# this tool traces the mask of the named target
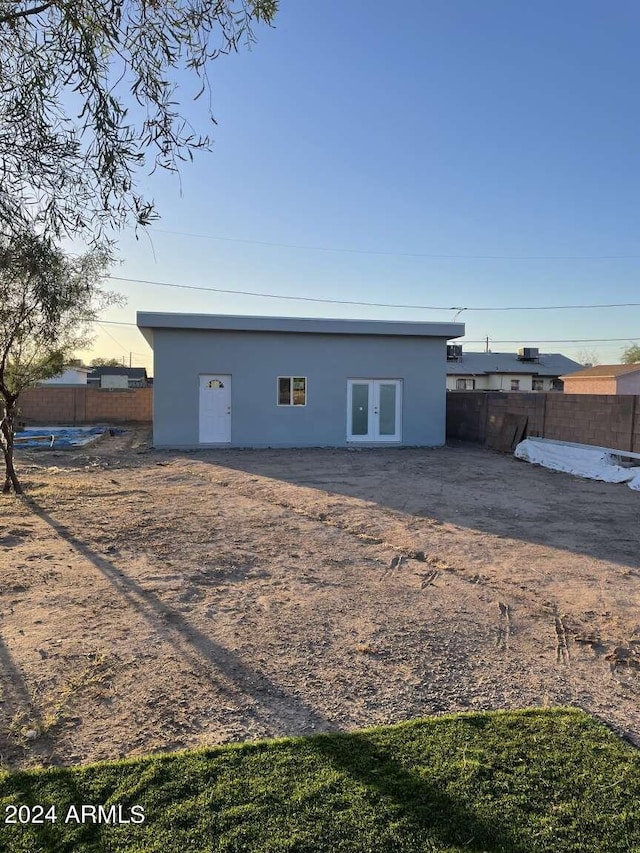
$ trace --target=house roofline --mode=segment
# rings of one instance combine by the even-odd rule
[[[588,368],[565,374],[560,378],[570,378],[574,380],[611,379],[617,379],[640,371],[640,363],[628,365],[605,365]],[[612,369],[610,368],[619,368],[608,373],[600,372],[602,370]]]
[[[214,315],[159,312],[137,312],[137,327],[144,333],[157,329],[231,331],[299,333],[436,337],[448,340],[464,336],[466,327],[461,323],[316,318],[276,317],[245,315]]]

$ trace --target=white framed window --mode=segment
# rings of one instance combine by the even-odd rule
[[[456,390],[475,390],[475,379],[471,379],[457,378],[456,381]]]
[[[544,380],[541,378],[532,378],[532,391],[544,391]]]
[[[306,377],[292,376],[278,376],[277,381],[277,406],[306,406],[307,398],[307,381]]]
[[[513,391],[519,391],[520,389],[520,380],[518,379],[512,379],[511,382],[511,386],[510,390]]]

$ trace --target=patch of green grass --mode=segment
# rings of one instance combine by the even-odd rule
[[[347,850],[362,853],[481,853],[562,853],[613,853],[640,850],[640,753],[583,712],[572,709],[454,715],[352,733],[270,741],[72,768],[13,773],[0,776],[0,850],[10,853],[174,853],[249,853],[342,853]],[[144,807],[145,823],[122,825],[64,822],[70,806],[122,804],[125,818],[134,804]],[[56,823],[6,825],[7,804],[56,806]]]

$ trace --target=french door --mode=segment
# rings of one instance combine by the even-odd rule
[[[347,383],[347,440],[367,442],[401,442],[401,421],[402,381],[391,379],[349,379]]]

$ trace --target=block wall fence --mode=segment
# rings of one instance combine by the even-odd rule
[[[555,393],[479,392],[447,392],[446,421],[446,438],[486,443],[498,436],[505,414],[527,417],[526,435],[594,445],[640,453],[640,395],[599,395]],[[28,424],[75,425],[102,423],[152,423],[153,388],[105,390],[86,387],[51,387],[28,388],[19,399],[20,418]]]
[[[447,438],[458,439],[490,444],[500,431],[505,414],[527,417],[526,435],[599,446],[640,453],[640,395],[627,395],[540,393],[447,392]]]
[[[111,390],[91,388],[84,386],[40,387],[27,389],[20,397],[18,403],[19,417],[28,424],[65,425],[77,425],[103,423],[152,423],[153,387]]]

